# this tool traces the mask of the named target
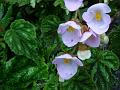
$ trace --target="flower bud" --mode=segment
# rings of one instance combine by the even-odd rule
[[[100,36],[100,40],[101,44],[105,45],[109,43],[109,38],[105,33]]]
[[[78,50],[77,54],[78,58],[82,60],[89,59],[91,56],[91,50],[90,52],[89,47],[84,44],[80,44],[78,48]]]
[[[104,3],[108,4],[109,2],[109,0],[104,0]]]
[[[82,51],[79,50],[77,53],[78,58],[82,60],[89,59],[91,56],[91,51],[90,50],[86,50]]]
[[[105,36],[104,39],[104,44],[108,44],[109,43],[109,39],[108,36]]]

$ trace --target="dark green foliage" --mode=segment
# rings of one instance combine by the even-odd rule
[[[58,90],[58,86],[60,85],[58,82],[58,76],[54,74],[50,74],[49,77],[50,78],[46,81],[48,82],[46,83],[44,88],[42,89],[45,90]]]
[[[76,55],[77,51],[77,47],[69,48],[64,45],[62,41],[57,32],[57,29],[61,23],[65,22],[72,19],[76,14],[73,12],[68,13],[64,5],[64,0],[0,0],[0,90],[111,90],[113,84],[116,84],[116,78],[113,72],[119,69],[120,48],[119,50],[120,44],[120,26],[112,27],[112,30],[109,30],[110,34],[109,33],[110,42],[108,46],[105,51],[99,48],[95,49],[92,49],[92,57],[85,61],[81,61],[84,63],[84,67],[79,67],[77,73],[74,77],[69,80],[65,80],[64,82],[59,82],[59,76],[57,73],[56,66],[51,63],[55,57],[64,53],[70,53]],[[115,17],[115,13],[119,12],[119,5],[120,4],[116,5],[117,1],[111,1],[110,4],[112,11],[111,15]],[[84,0],[85,7],[81,7],[78,17],[82,21],[82,13],[88,8],[88,4],[93,4],[88,0]],[[98,2],[98,0],[94,1],[92,2]]]
[[[7,58],[7,53],[6,55],[7,50],[6,49],[6,45],[2,42],[0,42],[0,60],[6,60]],[[1,40],[2,40],[2,39],[1,38]]]
[[[120,59],[120,53],[119,52],[120,52],[120,48],[119,48],[120,47],[120,43],[119,43],[120,42],[120,26],[114,26],[111,33],[109,34],[109,37],[110,37],[110,45],[109,45],[109,49],[114,52],[119,58]],[[120,81],[120,79],[118,80],[118,82]],[[119,83],[115,83],[119,85]],[[118,76],[119,76],[119,73],[118,73]],[[117,72],[116,73],[117,74]],[[119,19],[118,19],[119,20]],[[118,77],[119,78],[119,77]]]
[[[119,59],[113,52],[105,50],[106,51],[104,51],[93,49],[92,51],[92,55],[91,59],[85,61],[86,67],[87,69],[88,67],[88,70],[92,78],[95,82],[95,83],[98,87],[99,90],[105,90],[109,88],[110,88],[111,83],[113,84],[115,83],[110,80],[113,78],[112,73],[113,69],[114,71],[118,69],[119,69]]]
[[[0,21],[4,13],[4,7],[2,3],[0,5]]]
[[[120,50],[119,46],[120,48],[120,43],[117,42],[120,42],[120,26],[114,26],[116,27],[112,29],[112,31],[109,36],[110,36],[110,47],[109,45],[110,50],[111,50],[118,55],[119,59],[120,57],[120,52],[119,54]]]
[[[4,37],[5,40],[8,45],[12,51],[16,54],[20,55],[24,55],[28,57],[29,58],[34,58],[31,56],[33,53],[33,56],[35,52],[36,53],[37,44],[35,38],[36,40],[36,37],[35,26],[28,22],[22,19],[18,20],[17,20],[12,23],[10,27],[10,30],[7,31]]]
[[[17,3],[21,6],[28,4],[30,4],[30,0],[11,0],[7,1],[11,4],[13,4]]]
[[[1,69],[3,71],[0,71],[0,79],[2,83],[0,86],[2,88],[6,90],[8,89],[6,88],[12,88],[9,90],[23,89],[27,87],[29,85],[34,81],[39,80],[42,82],[43,82],[43,80],[47,79],[48,75],[47,66],[42,59],[40,62],[40,66],[39,67],[37,66],[36,65],[33,61],[30,60],[25,57],[21,56],[17,56],[13,58],[6,62],[3,62],[1,66],[2,66]]]
[[[42,20],[41,25],[41,31],[43,32],[47,32],[51,31],[52,32],[57,32],[58,25],[60,24],[60,21],[59,17],[52,15],[50,15],[46,17]]]
[[[3,11],[1,12],[2,16],[0,22],[0,28],[4,30],[5,30],[12,20],[13,19],[12,16],[12,12],[13,14],[12,10],[12,6],[13,5],[9,6],[7,11],[5,15],[3,17],[4,12]],[[4,7],[1,8],[4,9]],[[1,3],[1,5],[2,5],[2,4]]]

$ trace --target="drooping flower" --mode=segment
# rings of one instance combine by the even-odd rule
[[[79,59],[84,60],[89,59],[91,56],[91,52],[89,48],[89,47],[84,44],[80,44],[78,48],[77,55]]]
[[[92,29],[86,27],[86,26],[82,26],[86,28],[82,28],[82,36],[80,42],[82,42],[82,43],[87,45],[91,47],[99,47],[100,43],[100,36],[96,34],[92,31]]]
[[[79,42],[81,37],[81,33],[80,28],[81,30],[80,24],[79,26],[76,22],[72,21],[68,21],[68,22],[60,24],[58,29],[58,33],[61,35],[63,43],[67,46],[69,47],[73,47],[75,45]]]
[[[79,9],[79,7],[83,4],[83,0],[64,0],[66,8],[70,11],[77,11],[75,10]]]
[[[102,34],[104,33],[108,30],[109,26],[110,22],[111,24],[111,19],[109,15],[106,13],[110,13],[111,11],[110,7],[106,4],[104,3],[100,3],[96,4],[88,8],[87,12],[84,12],[82,16],[85,21],[86,21],[88,26],[97,34]]]
[[[64,54],[64,55],[59,56],[54,59],[52,63],[56,65],[57,66],[57,70],[61,80],[62,77],[62,81],[65,80],[67,80],[73,77],[77,72],[78,66],[83,66],[82,62],[76,57],[72,57],[72,56],[68,54]]]

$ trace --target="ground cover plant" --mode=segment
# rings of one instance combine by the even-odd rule
[[[120,74],[119,70],[120,62],[120,16],[119,4],[120,0],[0,0],[0,90],[120,90]]]

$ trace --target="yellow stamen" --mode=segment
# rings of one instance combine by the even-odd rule
[[[70,62],[70,59],[64,59],[64,63],[67,64]]]
[[[71,26],[69,26],[67,30],[69,32],[74,32],[75,30],[76,29]]]
[[[102,18],[101,12],[98,12],[97,10],[95,17],[97,21],[100,21]]]

